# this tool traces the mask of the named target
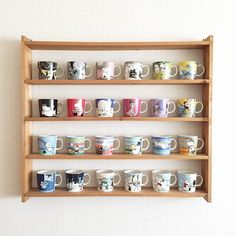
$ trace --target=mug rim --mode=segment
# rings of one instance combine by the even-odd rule
[[[168,98],[161,97],[159,98],[153,98],[149,99],[150,101],[155,100],[171,100]]]
[[[142,138],[143,140],[143,136],[137,136],[133,135],[135,136],[128,135],[123,137],[126,138]]]
[[[114,175],[115,173],[116,172],[110,169],[98,169],[100,170],[96,170],[96,175],[100,174],[107,175]]]
[[[67,61],[67,63],[69,63],[74,62],[72,63],[76,62],[78,63],[82,63],[86,64],[86,62],[85,61],[81,61],[77,60],[79,61],[75,60],[73,61]]]
[[[65,173],[68,174],[77,174],[86,173],[82,170],[78,169],[68,169],[70,170],[66,170]]]
[[[184,138],[198,138],[198,136],[196,135],[179,135],[176,137],[181,138],[181,137]]]
[[[85,98],[68,98],[67,101],[72,100],[85,100]]]
[[[57,135],[38,135],[38,137],[57,137]]]
[[[152,65],[156,64],[161,63],[167,63],[174,64],[170,61],[156,61],[152,63],[154,64]]]
[[[52,63],[57,64],[57,62],[51,61],[38,61],[38,63]]]
[[[145,64],[143,62],[135,61],[128,61],[124,62],[125,66],[127,64],[133,64],[135,63],[140,64]]]
[[[125,100],[142,100],[139,98],[123,98],[123,102]]]
[[[171,174],[171,171],[166,170],[154,169],[156,170],[152,170],[152,174]]]
[[[177,101],[182,100],[193,100],[197,101],[197,99],[195,98],[178,98]]]
[[[114,136],[109,136],[103,135],[105,136],[95,136],[95,139],[104,139],[105,138],[110,139],[114,139]]]
[[[56,174],[56,171],[52,170],[45,170],[47,169],[43,170],[36,171],[36,174]]]
[[[50,98],[45,98],[41,99],[38,99],[38,101],[45,100],[57,100],[58,102],[58,99]]]
[[[111,63],[115,64],[115,62],[113,61],[98,61],[97,60],[96,65],[98,64],[102,64],[107,63],[107,64]]]
[[[172,138],[172,136],[170,135],[152,135],[152,138]]]
[[[72,135],[68,135],[70,136],[66,136],[66,138],[85,138],[85,136],[80,136]]]
[[[189,60],[185,61],[182,61],[177,64],[186,63],[190,63],[195,62],[193,63],[200,64],[195,60]]]
[[[113,98],[96,98],[95,101],[100,100],[116,100]]]
[[[187,170],[179,170],[178,169],[177,174],[192,175],[197,175],[197,171]]]
[[[144,173],[140,170],[136,169],[132,170],[133,169],[126,169],[128,170],[124,170],[124,174],[142,174]]]

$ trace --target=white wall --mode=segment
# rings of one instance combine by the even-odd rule
[[[0,0],[0,68],[1,88],[0,99],[1,109],[0,124],[1,128],[0,143],[0,235],[14,236],[19,235],[49,235],[53,233],[57,235],[76,234],[85,235],[152,235],[156,234],[173,235],[234,235],[236,230],[235,223],[235,178],[233,174],[235,161],[235,155],[233,151],[235,139],[235,124],[233,118],[234,109],[235,79],[233,74],[235,61],[235,27],[232,22],[236,20],[233,1],[226,0],[221,2],[200,0],[196,1],[183,0],[177,1],[164,0],[130,1],[88,1],[74,0],[60,1],[56,0],[26,1]],[[21,113],[20,104],[20,45],[19,41],[22,34],[36,40],[66,40],[89,41],[149,41],[172,40],[196,40],[204,38],[210,34],[214,34],[214,59],[213,154],[213,201],[210,205],[201,199],[118,198],[40,199],[31,199],[25,204],[21,203],[20,194],[20,117]],[[108,164],[111,169],[113,163],[96,162],[90,165],[104,166]],[[124,167],[139,165],[142,169],[141,162],[131,163],[125,162]],[[155,163],[150,161],[144,168],[151,168]],[[89,167],[90,163],[80,162],[83,168]],[[124,166],[114,163],[119,168]],[[102,132],[102,124],[98,129]],[[38,169],[44,164],[38,164]],[[133,95],[138,92],[133,90]],[[60,168],[62,163],[57,163]],[[140,133],[143,127],[139,127]]]

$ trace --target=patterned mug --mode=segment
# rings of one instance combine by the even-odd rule
[[[132,98],[134,99],[130,98],[132,99],[123,99],[123,102],[124,116],[129,117],[139,117],[140,115],[140,114],[144,113],[148,110],[148,106],[147,102],[143,101],[140,100],[142,99]],[[144,103],[145,107],[143,111],[141,108]]]
[[[177,146],[177,141],[169,136],[152,136],[153,146],[153,153],[159,155],[170,155],[170,152],[176,148]],[[171,147],[171,142],[175,143],[173,147]]]
[[[39,135],[38,138],[38,144],[39,154],[42,155],[55,155],[57,150],[61,150],[63,147],[63,140],[55,135]],[[57,143],[58,141],[61,142],[61,146],[57,147]]]
[[[95,137],[95,141],[96,153],[99,155],[112,155],[113,151],[115,151],[119,149],[120,147],[120,143],[119,139],[116,139],[112,136],[97,136]],[[114,147],[114,142],[117,142],[117,147]]]
[[[175,112],[176,108],[176,106],[174,102],[169,101],[169,99],[165,98],[159,98],[157,99],[152,99],[150,100],[151,114],[152,117],[168,117],[168,114],[173,113]],[[173,107],[173,109],[171,110],[169,110],[170,106],[170,103]]]
[[[179,63],[179,79],[181,79],[194,80],[195,78],[203,75],[205,71],[205,67],[203,65],[199,64],[195,61],[184,61]],[[202,70],[202,72],[198,74],[197,71],[198,68],[201,68]]]
[[[115,99],[103,98],[97,98],[99,99],[95,99],[96,107],[96,111],[97,117],[113,117],[114,112],[115,113],[118,113],[120,111],[120,107],[121,107],[119,102],[114,100]],[[118,106],[118,107],[115,111],[114,109],[116,103]]]
[[[128,154],[141,155],[143,151],[147,150],[149,148],[150,144],[149,140],[140,136],[125,136],[124,139],[125,154]],[[146,147],[143,147],[144,142],[148,143],[147,144]]]
[[[39,61],[38,63],[39,75],[39,79],[48,80],[56,80],[58,76],[59,77],[62,77],[64,73],[64,71],[62,67],[58,67],[57,63],[56,62],[48,61]],[[56,73],[60,71],[60,74]]]
[[[68,63],[67,61],[68,70],[68,74],[69,80],[84,80],[86,78],[91,76],[92,74],[92,69],[89,65],[88,67],[85,62],[75,61],[69,61]],[[86,75],[86,70],[88,69],[90,70],[89,74]]]
[[[59,103],[57,99],[39,99],[38,102],[39,109],[39,113],[40,117],[56,117],[63,112],[63,105],[60,103]]]
[[[194,117],[203,110],[204,106],[202,102],[198,101],[195,99],[191,98],[187,99],[188,98],[181,98],[183,99],[178,99],[178,113],[180,117]],[[197,110],[197,105],[200,104],[200,108],[201,109]]]
[[[81,98],[77,98],[79,99],[67,99],[68,116],[71,117],[79,116],[80,117],[85,115],[83,114],[90,113],[92,110],[92,106],[91,102],[86,102],[85,99]],[[88,110],[87,110],[84,108],[88,105],[89,106]]]
[[[66,140],[67,153],[71,155],[83,155],[85,150],[86,151],[89,150],[91,147],[91,140],[88,138],[83,137],[85,136],[68,136],[67,135]],[[86,148],[85,145],[86,141],[88,142],[88,146]]]
[[[125,79],[128,80],[140,80],[144,77],[147,77],[149,73],[149,67],[140,62],[130,61],[126,62],[125,63]],[[146,74],[143,74],[143,70],[145,67],[147,71]]]
[[[105,61],[103,62],[98,62],[96,63],[97,73],[97,79],[100,80],[112,80],[116,77],[118,77],[121,73],[121,67],[119,65],[115,65],[114,62]],[[114,72],[117,67],[118,70],[118,72],[115,76]]]
[[[159,61],[157,62],[153,62],[153,79],[158,80],[169,80],[173,77],[175,77],[178,73],[178,67],[170,62],[166,61]],[[175,72],[172,74],[171,72],[173,67],[174,69],[175,67]]]

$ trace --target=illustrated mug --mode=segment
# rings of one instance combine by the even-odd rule
[[[179,79],[181,79],[194,80],[195,78],[203,75],[205,71],[205,67],[203,65],[199,64],[195,61],[184,61],[180,63],[179,64]],[[200,68],[202,69],[202,71],[201,73],[197,73],[197,69]]]
[[[140,116],[140,114],[144,113],[148,110],[148,106],[147,102],[143,101],[140,100],[142,99],[133,98],[135,99],[123,99],[123,104],[124,116],[129,117],[136,117]],[[144,110],[141,110],[141,107],[143,103],[145,106]]]
[[[171,174],[171,172],[163,170],[153,170],[152,172],[152,176],[153,190],[157,192],[169,192],[170,190],[170,186],[172,186],[176,184],[177,180],[177,178],[175,174]],[[171,182],[171,177],[173,177],[173,182]]]
[[[100,99],[95,99],[96,105],[96,112],[98,117],[113,117],[113,114],[119,112],[120,110],[120,104],[119,102],[114,100],[115,99],[103,98],[98,98]],[[115,104],[118,104],[118,108],[115,110],[114,111]]]
[[[85,171],[79,170],[68,170],[65,172],[66,176],[66,186],[69,192],[78,192],[83,191],[83,187],[89,184],[91,180],[91,178],[89,174],[84,172]],[[88,178],[86,182],[85,181],[86,176]]]
[[[92,69],[89,65],[88,67],[85,62],[75,61],[69,61],[68,63],[67,61],[68,71],[68,76],[70,80],[84,80],[86,78],[91,76],[92,74]],[[90,70],[89,74],[86,75],[86,70],[88,69]]]
[[[86,151],[89,150],[91,147],[91,140],[88,138],[83,137],[85,136],[68,136],[67,135],[66,140],[67,153],[73,155],[83,155],[85,150]],[[88,146],[86,147],[85,148],[85,143],[88,142]]]
[[[153,153],[159,155],[170,155],[170,152],[176,148],[177,146],[177,141],[170,136],[152,136],[153,146]],[[173,142],[174,143],[173,147],[171,147],[171,143]]]
[[[169,99],[165,98],[161,98],[157,99],[150,99],[151,115],[153,117],[168,117],[168,114],[173,113],[175,112],[176,108],[176,106],[174,102],[169,101]],[[170,106],[170,103],[173,107],[173,109],[171,110],[169,110]]]
[[[166,61],[159,61],[157,62],[153,62],[153,79],[158,80],[169,80],[173,77],[175,77],[178,73],[178,67],[170,62]],[[175,67],[175,72],[172,74],[171,72],[173,67],[174,69]]]
[[[111,62],[106,61],[102,62],[98,62],[96,63],[97,73],[97,79],[100,80],[111,80],[117,77],[121,74],[121,67],[119,65],[115,65],[114,62]],[[118,73],[116,74],[114,74],[114,72],[116,68],[118,69]]]
[[[38,138],[38,144],[39,154],[42,155],[55,155],[57,150],[61,150],[63,147],[63,140],[55,135],[39,135]],[[62,144],[58,147],[57,148],[57,143],[58,141]]]
[[[110,192],[114,190],[114,186],[118,185],[121,181],[121,177],[120,175],[115,173],[114,171],[110,170],[97,170],[96,173],[97,184],[97,188],[99,191],[106,192]],[[117,176],[118,180],[116,182],[115,179]]]
[[[92,111],[92,106],[91,102],[86,102],[85,99],[81,98],[77,98],[79,99],[67,99],[68,116],[70,117],[79,116],[84,116],[84,114],[89,113]],[[85,110],[85,108],[88,104],[89,106],[88,110]]]
[[[197,151],[201,150],[204,146],[204,140],[202,138],[198,138],[198,136],[183,135],[179,135],[178,138],[179,153],[183,155],[196,155],[197,153]],[[201,144],[199,148],[198,146],[198,143],[200,140]]]
[[[147,77],[149,73],[149,67],[140,62],[130,61],[126,62],[125,63],[125,79],[128,80],[140,80],[144,77]],[[146,68],[147,71],[145,75],[143,72],[143,69]]]
[[[96,153],[99,155],[112,155],[113,151],[118,150],[120,147],[120,143],[119,139],[116,139],[112,136],[96,136],[95,139]],[[117,142],[117,147],[114,147],[114,142]]]
[[[140,192],[143,185],[144,187],[148,182],[148,176],[145,174],[141,172],[143,171],[137,170],[127,170],[125,171],[124,172],[124,178],[125,190],[129,192]],[[143,184],[143,178],[146,178],[146,180]]]
[[[55,191],[55,187],[61,185],[62,181],[62,176],[54,171],[46,170],[39,170],[41,171],[37,171],[37,182],[38,190],[42,192],[51,192]],[[60,180],[59,183],[56,183],[56,178],[58,178],[59,176]]]
[[[197,187],[201,186],[203,182],[203,177],[200,175],[196,175],[198,174],[193,171],[183,170],[179,171],[177,171],[178,183],[178,187],[179,191],[184,192],[195,192]],[[197,178],[201,179],[200,180],[200,181],[197,185]]]
[[[143,150],[144,151],[147,150],[149,148],[150,144],[149,140],[140,136],[125,136],[124,139],[125,154],[128,154],[141,155]],[[143,148],[144,143],[145,142],[147,143],[145,148],[144,146]]]
[[[62,77],[64,73],[64,71],[62,67],[58,67],[56,62],[48,61],[39,61],[38,63],[39,75],[39,79],[50,80],[56,80],[58,76],[59,77]],[[60,71],[60,74],[57,74],[57,71]]]
[[[188,98],[190,99],[184,98],[182,99],[178,99],[178,113],[180,117],[194,117],[203,110],[204,106],[202,102],[195,100],[197,99]],[[197,109],[197,105],[200,104],[200,107],[198,111]]]
[[[59,104],[57,99],[39,99],[38,102],[39,109],[39,113],[40,117],[56,117],[63,112],[63,106],[60,102]]]

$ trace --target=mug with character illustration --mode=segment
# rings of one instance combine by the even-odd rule
[[[63,147],[63,140],[55,135],[39,135],[38,138],[38,146],[39,154],[44,155],[55,155],[57,150],[61,150]],[[57,148],[57,143],[58,141],[62,144],[58,147]]]
[[[179,79],[195,80],[195,77],[199,77],[203,75],[205,71],[205,67],[201,64],[199,64],[195,61],[182,61],[184,62],[180,62],[178,66],[179,66]],[[202,72],[198,73],[197,74],[197,69],[200,68],[201,68]]]
[[[127,117],[138,117],[143,113],[144,113],[148,110],[148,106],[147,102],[143,101],[140,100],[142,99],[133,98],[129,98],[127,99],[123,99],[123,104],[124,116]],[[144,109],[143,110],[141,109],[142,105],[144,105]]]
[[[57,63],[56,62],[48,61],[39,61],[38,63],[39,75],[39,79],[50,80],[56,80],[58,76],[59,77],[62,77],[64,73],[64,71],[62,67],[58,67]],[[56,73],[60,71],[60,74]]]
[[[63,112],[63,105],[60,103],[59,103],[57,99],[39,99],[38,102],[39,109],[39,113],[40,117],[56,117]],[[60,109],[57,108],[60,107]]]
[[[147,150],[149,147],[150,143],[148,139],[140,136],[125,136],[124,138],[124,142],[125,154],[141,155],[143,151]],[[146,147],[144,147],[144,142],[146,142]]]
[[[90,113],[92,110],[92,106],[91,102],[86,102],[85,99],[81,98],[77,98],[79,99],[67,99],[68,116],[71,117],[78,116],[80,117],[85,115],[83,114]],[[85,108],[87,105],[88,109],[86,110]]]
[[[130,61],[126,62],[125,63],[125,67],[124,72],[125,70],[125,79],[128,80],[140,80],[144,77],[147,77],[149,73],[149,69],[148,65],[146,65],[140,62]],[[146,72],[144,75],[143,69],[146,68]]]
[[[168,100],[170,99],[167,98],[160,98],[156,99],[150,99],[150,102],[151,112],[150,112],[152,117],[168,117],[168,114],[173,113],[175,112],[176,108],[176,106],[174,102]],[[172,110],[169,109],[170,107],[171,104],[173,106]]]
[[[178,113],[180,117],[194,117],[197,115],[195,114],[201,113],[204,107],[203,103],[192,98],[181,98],[183,99],[178,99]],[[199,110],[197,110],[197,106],[198,104],[200,105],[199,108]]]
[[[117,101],[113,99],[107,98],[97,98],[99,99],[95,99],[96,107],[96,111],[97,117],[113,117],[114,112],[115,113],[118,113],[120,110],[120,103]],[[115,104],[119,105],[118,106],[117,109],[115,109]]]

